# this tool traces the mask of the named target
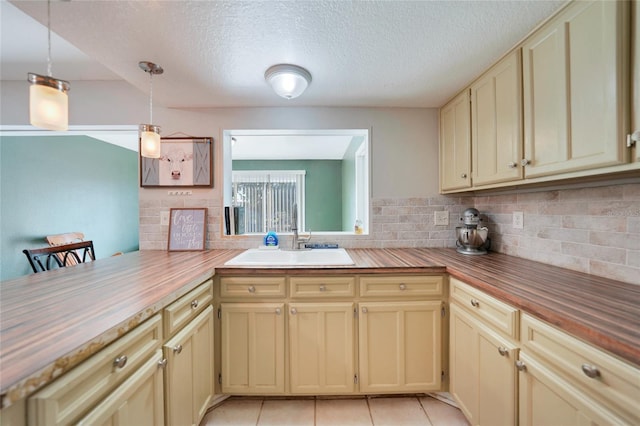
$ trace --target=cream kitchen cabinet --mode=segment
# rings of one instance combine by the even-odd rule
[[[352,394],[355,390],[355,369],[354,302],[289,303],[288,310],[290,370],[290,390],[292,394]]]
[[[159,351],[162,340],[162,315],[155,315],[94,355],[29,398],[27,404],[27,420],[29,425],[100,424],[109,423],[111,419],[121,419],[125,424],[162,424],[163,419],[162,370],[164,363]]]
[[[480,318],[469,313],[456,303],[452,303],[450,321],[450,392],[458,403],[462,411],[472,425],[509,425],[517,423],[517,377],[514,363],[517,358],[518,350],[516,343],[495,332],[485,325]]]
[[[522,349],[518,362],[519,376],[520,425],[555,424],[576,425],[591,424],[624,424],[635,425],[640,424],[640,407],[637,402],[640,391],[640,369],[531,316],[523,315],[521,323]]]
[[[441,354],[442,350],[441,335],[441,314],[443,307],[440,301],[400,301],[396,302],[359,302],[359,355],[360,391],[364,393],[385,393],[437,391],[441,389]]]
[[[265,394],[283,393],[285,389],[285,343],[284,339],[285,325],[285,303],[267,303],[221,303],[221,310],[221,377],[223,393],[246,395],[247,394]],[[258,282],[257,289],[250,293],[260,292]]]
[[[163,349],[167,363],[166,370],[166,412],[168,425],[197,425],[202,419],[214,394],[214,364],[213,339],[214,335],[213,324],[213,307],[209,306],[192,320],[171,339],[165,343]]]
[[[629,161],[629,150],[625,143],[629,125],[627,118],[630,107],[629,49],[630,1],[577,1],[572,3],[525,41],[523,45],[524,152],[525,176],[530,178],[621,164]]]
[[[469,90],[465,90],[440,109],[440,188],[442,192],[471,188],[471,124],[470,99]]]
[[[522,179],[523,173],[520,163],[522,156],[522,116],[521,111],[522,93],[522,76],[520,50],[515,50],[488,71],[471,86],[471,138],[473,171],[472,180],[474,187],[489,184]]]

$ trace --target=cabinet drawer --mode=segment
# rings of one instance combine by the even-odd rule
[[[286,277],[221,277],[220,284],[221,297],[252,298],[267,298],[284,297],[286,294]]]
[[[637,403],[640,392],[640,369],[572,336],[529,315],[523,314],[521,322],[521,340],[524,352],[529,352],[548,362],[551,367],[568,381],[598,401],[605,400],[610,404],[618,408],[619,413],[627,418],[630,424],[640,424],[640,410]]]
[[[290,277],[290,291],[291,297],[303,298],[305,297],[320,298],[343,297],[353,297],[355,294],[355,277],[335,277]]]
[[[183,296],[164,309],[164,326],[167,337],[173,334],[185,325],[192,319],[205,307],[211,303],[212,299],[212,280],[209,280],[199,286]]]
[[[485,321],[493,328],[517,340],[519,331],[518,326],[519,314],[519,310],[488,295],[480,290],[474,288],[452,277],[450,280],[450,295],[452,300],[457,302],[462,306],[466,308]]]
[[[83,415],[132,374],[159,348],[162,342],[162,323],[160,314],[151,318],[91,357],[28,399],[28,424],[33,426],[38,425],[58,425],[75,423]],[[124,360],[126,356],[126,360],[121,367],[115,365],[117,359]]]
[[[374,275],[376,276],[362,276],[360,279],[360,295],[363,297],[438,297],[443,295],[443,276],[404,276],[400,275],[386,276]]]

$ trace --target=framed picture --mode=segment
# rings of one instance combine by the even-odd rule
[[[161,156],[157,159],[148,158],[140,156],[140,187],[213,187],[213,138],[207,137],[181,137],[179,138],[161,138]]]
[[[168,238],[168,251],[201,251],[205,248],[207,208],[170,208],[170,216]]]

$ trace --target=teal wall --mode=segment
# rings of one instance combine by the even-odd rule
[[[306,170],[305,180],[306,188],[305,194],[306,200],[306,231],[342,231],[342,160],[233,160],[232,170]]]
[[[0,141],[0,279],[4,280],[31,273],[31,269],[22,250],[26,248],[42,247],[47,245],[44,239],[46,235],[77,231],[85,233],[85,239],[93,240],[97,258],[107,257],[118,251],[127,252],[137,250],[139,245],[138,234],[139,211],[138,206],[138,157],[136,152],[85,136],[43,136],[27,137],[1,136]]]

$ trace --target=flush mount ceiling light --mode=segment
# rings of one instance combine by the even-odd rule
[[[301,95],[306,89],[311,82],[312,78],[310,73],[305,69],[296,65],[286,64],[279,64],[271,67],[265,72],[265,79],[272,87],[276,94],[287,99],[292,99]]]
[[[70,85],[68,81],[60,80],[52,77],[51,48],[50,11],[50,0],[47,3],[48,56],[47,59],[47,76],[40,75],[33,73],[28,73],[28,80],[30,84],[29,93],[29,108],[30,122],[33,126],[50,130],[68,130],[68,97],[67,93],[70,89]]]
[[[139,128],[140,136],[140,152],[141,156],[151,158],[159,158],[161,149],[160,144],[160,127],[152,124],[140,124]],[[152,110],[152,102],[153,92],[152,79],[153,75],[159,75],[163,73],[163,68],[160,66],[151,62],[145,61],[139,62],[139,67],[144,71],[150,75],[150,102],[149,106],[150,110],[150,118],[149,123],[153,123]]]

